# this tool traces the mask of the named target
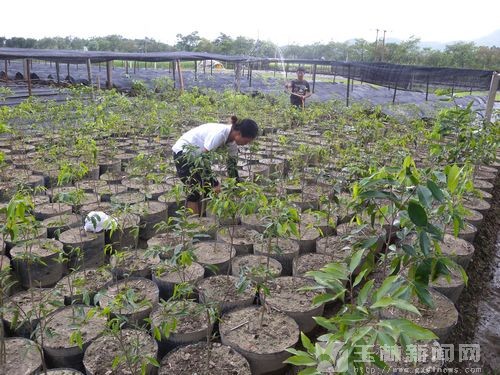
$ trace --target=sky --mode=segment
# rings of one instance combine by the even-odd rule
[[[406,40],[413,36],[425,41],[442,42],[469,41],[485,36],[500,28],[498,13],[500,6],[499,0],[478,0],[467,5],[457,0],[420,0],[416,1],[394,0],[305,0],[298,1],[258,0],[245,1],[231,0],[156,0],[88,0],[75,2],[70,0],[23,0],[18,6],[2,8],[9,11],[1,16],[0,36],[34,38],[69,36],[85,38],[115,34],[125,37],[142,39],[148,37],[170,44],[175,44],[177,34],[185,35],[197,30],[200,36],[213,40],[222,32],[233,37],[241,35],[249,38],[270,41],[279,45],[325,43],[330,41],[341,42],[356,38],[363,38],[368,41],[375,41],[378,28],[380,38],[386,29],[386,38]]]

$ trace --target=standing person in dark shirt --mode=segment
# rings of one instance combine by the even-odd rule
[[[304,67],[299,67],[297,70],[297,79],[292,81],[287,84],[287,90],[291,93],[290,100],[291,104],[299,108],[304,108],[305,104],[305,99],[311,96],[312,94],[310,90],[309,84],[304,78],[305,71]]]

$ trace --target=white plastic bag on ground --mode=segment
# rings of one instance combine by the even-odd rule
[[[85,217],[84,226],[85,231],[89,232],[93,232],[97,233],[102,231],[103,229],[106,230],[111,228],[116,220],[105,213],[100,211],[92,211]]]

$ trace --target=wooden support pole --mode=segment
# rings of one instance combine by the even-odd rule
[[[313,82],[312,93],[316,92],[315,91],[316,75],[317,70],[317,66],[318,65],[314,64],[313,69]]]
[[[7,60],[4,60],[4,64],[5,78],[5,82],[8,82],[8,64]]]
[[[197,73],[198,65],[196,59],[194,62],[194,80],[196,81],[198,80]]]
[[[174,84],[174,90],[176,87],[176,72],[175,61],[173,61],[171,62],[172,66],[172,72]]]
[[[113,87],[112,84],[112,61],[106,61],[106,77],[107,75],[106,87],[107,89],[111,89]]]
[[[206,60],[203,60],[203,73],[206,74]]]
[[[455,76],[453,76],[452,87],[451,93],[452,97],[454,95],[455,83]]]
[[[71,64],[67,63],[67,76],[70,76],[70,65]]]
[[[350,75],[351,67],[352,66],[348,65],[348,78],[347,83],[346,100],[346,105],[348,108],[349,104],[350,86]]]
[[[429,75],[427,75],[426,86],[426,92],[425,101],[428,101],[429,87]]]
[[[238,62],[235,67],[235,74],[234,89],[236,92],[240,92],[241,80],[241,64],[242,63]],[[251,84],[250,82],[250,86],[251,88]]]
[[[177,60],[177,65],[179,80],[180,87],[180,92],[182,93],[184,89],[184,85],[182,73],[181,69],[181,65],[180,60]]]
[[[499,87],[500,78],[500,74],[496,72],[493,72],[490,87],[488,98],[485,111],[485,122],[491,122],[491,119],[493,107],[495,100],[496,94]]]
[[[125,73],[128,74],[129,72],[129,65],[128,61],[125,61]]]
[[[137,67],[137,63],[135,60],[133,64],[134,74],[136,74]]]
[[[249,67],[248,72],[249,70],[249,87],[252,87],[252,75],[253,71],[252,64],[250,64]]]
[[[92,79],[91,66],[91,62],[90,58],[86,60],[87,69],[87,73],[88,77],[89,85],[92,86]]]
[[[57,84],[60,84],[60,66],[59,62],[57,62],[55,63],[56,67],[56,76]]]
[[[28,87],[28,94],[31,98],[32,92],[32,88],[31,83],[32,85],[31,78],[31,72],[30,65],[31,61],[30,59],[26,59],[26,68]]]
[[[213,75],[213,60],[209,60],[211,61],[210,66],[210,75]]]

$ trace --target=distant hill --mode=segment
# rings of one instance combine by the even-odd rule
[[[498,29],[490,34],[475,40],[473,41],[477,44],[475,45],[483,46],[487,46],[491,47],[493,46],[500,47],[500,29]]]
[[[474,40],[461,40],[464,42],[474,42],[476,46],[486,46],[491,47],[493,46],[500,47],[500,29],[499,29],[489,34]],[[421,48],[431,48],[435,50],[445,50],[446,45],[450,45],[459,42],[459,41],[440,42],[436,41],[421,41],[419,44]],[[399,43],[403,41],[403,40],[396,38],[387,38],[385,43]],[[347,41],[347,43],[353,44],[355,42],[355,38]]]

